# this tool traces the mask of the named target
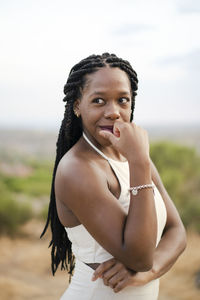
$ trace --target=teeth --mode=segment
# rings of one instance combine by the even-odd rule
[[[103,128],[103,130],[107,131],[112,132],[112,129],[110,128]]]
[[[110,126],[106,127],[108,126],[104,127],[102,125],[101,130],[103,130],[108,131],[112,133],[113,133],[113,128],[114,127]]]

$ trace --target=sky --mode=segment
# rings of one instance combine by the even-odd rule
[[[0,0],[0,37],[1,41],[0,54],[1,73],[0,78],[0,127],[20,128],[55,129],[60,127],[64,112],[63,88],[72,66],[89,55],[110,52],[129,61],[138,74],[139,82],[138,94],[136,98],[135,121],[138,125],[183,125],[200,123],[200,79],[200,1],[196,0],[104,0],[99,1],[89,0],[76,0],[72,1],[64,0]]]

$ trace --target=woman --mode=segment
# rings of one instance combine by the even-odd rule
[[[157,299],[159,287],[159,277],[169,270],[186,246],[184,228],[177,212],[164,187],[156,169],[150,159],[149,152],[149,145],[147,132],[132,122],[138,81],[136,73],[128,62],[119,58],[113,54],[104,53],[103,55],[93,55],[83,60],[72,68],[67,82],[64,88],[66,108],[57,143],[57,153],[52,184],[51,198],[47,222],[42,236],[46,230],[50,219],[52,232],[52,269],[53,275],[61,261],[61,268],[69,267],[70,275],[74,267],[72,251],[76,258],[75,268],[71,283],[61,299],[129,299],[152,300]]]

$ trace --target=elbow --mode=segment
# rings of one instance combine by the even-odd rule
[[[135,267],[130,269],[133,270],[136,272],[147,272],[151,270],[153,265],[148,265],[140,264],[142,265],[138,265],[134,266]]]
[[[180,248],[181,252],[181,253],[186,249],[187,245],[187,236],[185,228],[183,227],[182,241],[180,246],[181,250]]]
[[[153,256],[150,258],[145,258],[144,256],[141,258],[135,259],[130,262],[128,266],[128,268],[129,268],[137,272],[146,272],[152,269],[153,265]]]
[[[133,266],[134,271],[139,272],[146,272],[152,269],[153,265],[153,259],[152,261],[146,262],[143,261],[135,263]]]
[[[177,231],[176,233],[179,238],[178,239],[178,243],[179,255],[186,249],[187,243],[187,236],[185,228],[183,224],[181,223],[182,224],[178,226]]]
[[[136,272],[146,272],[151,270],[153,266],[153,264],[148,264],[140,263],[142,264],[138,263],[136,264],[132,264],[128,266],[128,268]]]
[[[134,271],[139,272],[146,272],[152,269],[153,265],[155,248],[153,244],[152,247],[148,246],[149,247],[142,247],[144,248],[139,247],[132,249],[126,252],[126,263],[124,260],[124,264],[129,268]]]

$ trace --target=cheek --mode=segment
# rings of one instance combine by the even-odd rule
[[[84,116],[87,122],[88,121],[94,122],[97,121],[101,116],[101,109],[99,109],[89,108],[88,106],[87,110],[84,111]]]
[[[130,122],[131,114],[132,113],[131,108],[129,109],[125,112],[122,114],[122,118],[127,122]]]
[[[98,116],[97,112],[90,109],[82,111],[81,117],[83,125],[90,127],[90,126],[94,126],[95,124],[98,120],[99,119]]]

